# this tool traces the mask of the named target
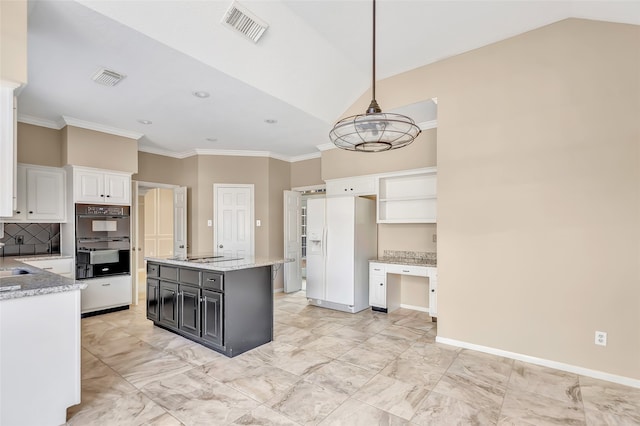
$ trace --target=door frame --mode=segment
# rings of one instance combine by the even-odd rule
[[[135,186],[135,192],[138,196],[133,197],[133,187],[132,190],[131,207],[136,209],[138,218],[135,228],[139,228],[139,223],[140,217],[138,207],[138,197],[140,194],[139,188],[142,187],[153,189],[158,188],[169,189],[173,190],[181,187],[180,185],[168,184],[144,181],[140,181],[132,180],[132,185]],[[141,266],[139,263],[137,271],[131,271],[132,283],[132,304],[138,305],[139,301],[138,296],[140,287],[140,283],[138,283],[138,276],[140,267],[145,265],[144,260]],[[136,250],[136,257],[139,250],[140,252],[143,244],[136,236],[137,244],[138,247],[132,247],[132,250]],[[142,229],[143,237],[144,239],[144,229]],[[174,217],[174,228],[175,226],[175,215]],[[188,222],[188,212],[186,216]],[[146,285],[146,283],[142,283],[142,285]]]
[[[283,229],[284,233],[283,244],[284,254],[285,258],[290,256],[289,246],[288,242],[291,238],[288,232],[290,228],[288,220],[289,216],[288,211],[288,199],[289,195],[297,194],[298,204],[296,208],[297,217],[295,226],[296,230],[297,248],[297,254],[292,263],[285,263],[283,266],[283,277],[284,283],[283,292],[290,293],[302,290],[302,234],[301,229],[302,207],[302,193],[294,190],[283,190]],[[291,276],[295,273],[295,277]]]
[[[255,257],[255,184],[235,184],[213,183],[213,217],[213,252],[215,253],[218,246],[217,237],[218,220],[219,216],[217,199],[218,197],[218,190],[223,187],[242,188],[248,188],[250,191],[250,250],[252,257]]]

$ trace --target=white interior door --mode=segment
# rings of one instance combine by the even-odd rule
[[[173,206],[174,210],[174,256],[179,257],[187,257],[187,187],[178,187],[173,190],[174,196],[174,202]]]
[[[289,293],[298,291],[302,289],[301,257],[302,253],[301,244],[301,230],[302,198],[300,193],[296,191],[284,191],[284,253],[286,258],[295,259],[294,262],[284,263],[284,292]]]
[[[132,305],[138,305],[138,270],[139,266],[138,257],[139,259],[138,252],[140,249],[138,239],[138,181],[132,181],[131,190],[131,195],[130,224],[130,241],[131,245],[130,260],[130,267],[132,287]]]
[[[246,258],[254,256],[254,235],[253,231],[254,205],[254,184],[214,184],[214,214],[216,226],[214,230],[214,252],[230,257]]]

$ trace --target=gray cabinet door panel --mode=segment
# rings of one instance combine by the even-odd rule
[[[202,339],[208,342],[221,347],[224,345],[223,334],[223,294],[205,290],[203,290],[203,304]]]
[[[178,328],[178,284],[164,281],[160,281],[160,302],[159,323],[166,326],[174,328]]]
[[[180,285],[179,323],[179,329],[186,333],[200,338],[200,289],[188,286]]]

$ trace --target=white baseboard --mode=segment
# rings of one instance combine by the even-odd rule
[[[533,364],[568,372],[611,382],[620,384],[636,388],[640,388],[640,380],[608,373],[600,371],[540,358],[475,344],[437,336],[435,342],[449,345],[491,354],[522,361]]]
[[[274,288],[273,291],[273,293],[281,293],[285,290],[282,288]]]
[[[425,307],[417,306],[414,305],[400,304],[401,309],[402,308],[424,312],[429,313],[429,309]]]

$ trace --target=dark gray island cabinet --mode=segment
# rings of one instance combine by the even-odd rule
[[[273,298],[272,265],[283,262],[269,262],[268,266],[260,263],[248,263],[217,267],[200,265],[186,261],[169,261],[164,262],[160,259],[148,259],[147,268],[147,318],[153,321],[155,325],[176,333],[226,355],[232,357],[271,341],[273,337]]]

